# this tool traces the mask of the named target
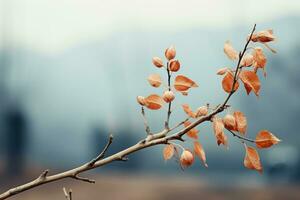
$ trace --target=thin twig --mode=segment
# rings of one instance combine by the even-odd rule
[[[169,129],[169,132],[171,132],[182,125],[190,119],[190,117],[187,118],[179,123],[173,127]]]
[[[165,124],[165,129],[168,130],[169,130],[169,124],[170,116],[172,111],[171,110],[172,102],[170,101],[168,105],[167,118]],[[168,83],[168,90],[171,91],[171,74],[169,68],[169,62],[167,63],[167,67],[166,71],[167,69]]]
[[[246,141],[250,142],[255,143],[255,140],[250,139],[246,137],[240,135],[228,129],[227,130],[231,133],[232,133],[233,136],[238,138],[244,141]]]
[[[72,188],[71,190],[70,188],[68,193],[65,187],[63,187],[63,191],[64,195],[67,200],[72,200]]]
[[[114,135],[110,134],[109,139],[106,145],[100,154],[95,158],[88,163],[89,166],[93,166],[96,162],[103,158],[104,158],[106,152],[111,144],[112,144],[113,140],[113,136]]]
[[[143,118],[146,134],[147,132],[147,136],[148,135],[152,134],[150,132],[150,127],[149,127],[145,113],[144,107],[142,105],[141,109],[141,113]]]
[[[96,181],[92,179],[87,178],[78,176],[79,175],[74,175],[76,176],[72,176],[72,178],[78,180],[90,183],[95,183]]]

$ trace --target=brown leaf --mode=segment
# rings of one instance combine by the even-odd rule
[[[152,62],[156,67],[160,68],[164,66],[163,63],[162,59],[158,57],[154,57],[152,58]]]
[[[183,168],[184,168],[188,167],[192,165],[194,161],[194,155],[188,150],[184,150],[181,155],[180,159],[180,163]]]
[[[209,167],[208,166],[206,162],[206,157],[205,152],[201,144],[197,141],[195,141],[194,144],[194,151],[195,153],[203,163],[205,167]]]
[[[218,145],[223,144],[225,146],[227,146],[227,137],[224,133],[224,126],[223,122],[221,118],[214,117],[212,121],[213,121],[213,128],[215,136],[217,140],[217,143]]]
[[[179,76],[176,76],[174,84],[174,87],[176,90],[181,92],[186,91],[192,87],[198,87],[198,85],[192,80],[187,77],[182,75],[177,75]]]
[[[175,98],[175,96],[173,92],[171,91],[165,91],[163,94],[163,98],[166,103],[168,103],[172,102]]]
[[[196,118],[202,116],[206,116],[208,114],[208,110],[207,106],[203,106],[199,107],[196,111]]]
[[[262,48],[258,47],[256,47],[255,49],[254,47],[253,56],[253,66],[257,68],[264,68],[267,62],[266,56],[264,54]]]
[[[163,156],[164,160],[168,160],[172,158],[174,154],[174,151],[175,149],[173,144],[168,144],[164,147],[163,152]]]
[[[244,161],[244,165],[246,168],[256,170],[262,173],[263,169],[261,164],[259,155],[256,150],[252,147],[248,147],[245,143],[246,154],[245,155]]]
[[[234,60],[238,58],[238,54],[237,52],[233,47],[230,42],[231,41],[226,41],[224,45],[224,51],[226,55],[227,55],[229,59]]]
[[[270,132],[266,130],[263,130],[261,131],[257,134],[255,142],[257,147],[260,148],[267,148],[280,142],[280,139],[279,139]]]
[[[188,104],[182,104],[183,109],[186,114],[191,117],[194,118],[196,117],[196,115],[192,110]]]
[[[235,111],[233,114],[234,118],[235,118],[236,126],[236,130],[241,133],[244,134],[246,133],[247,129],[247,120],[243,113],[239,111]]]
[[[166,58],[169,60],[171,60],[175,58],[176,54],[176,50],[174,46],[170,46],[170,47],[166,49],[165,54]]]
[[[253,71],[245,70],[240,72],[239,77],[244,84],[246,89],[247,93],[250,93],[250,88],[252,89],[256,96],[259,96],[259,92],[261,87],[260,81],[257,75]]]
[[[190,130],[186,133],[187,136],[193,139],[198,139],[198,136],[199,130],[198,130],[194,128]],[[185,123],[184,121],[184,126],[185,128],[192,124],[190,121],[186,121]]]
[[[245,67],[249,67],[253,64],[254,60],[254,58],[252,54],[247,54],[242,58],[241,62],[241,66]]]
[[[141,96],[137,96],[137,102],[142,106],[146,106],[147,104],[147,100],[146,102],[145,97]]]
[[[162,80],[159,74],[151,74],[150,76],[149,74],[148,81],[149,82],[151,86],[155,87],[159,87],[161,85],[162,81]]]
[[[217,71],[217,75],[223,75],[228,71],[230,70],[226,67],[225,67],[223,68],[222,68]]]
[[[231,72],[227,72],[222,81],[222,86],[225,92],[229,93],[231,92],[234,80],[234,77],[232,73]],[[234,91],[236,91],[238,89],[239,85],[238,81],[237,80],[234,87]]]
[[[180,62],[177,60],[172,60],[171,62],[170,60],[169,66],[169,70],[173,72],[177,72],[180,68]]]
[[[233,131],[237,130],[236,123],[236,121],[233,115],[227,114],[223,119],[223,121],[225,128],[229,129],[227,130],[231,130]]]
[[[260,31],[258,32],[253,34],[251,38],[252,41],[255,42],[259,42],[264,43],[274,41],[276,39],[274,35],[273,34],[273,30],[271,29],[267,30]]]
[[[163,99],[158,95],[156,94],[152,94],[145,98],[147,104],[146,105],[147,108],[153,110],[157,110],[161,108],[164,103]]]

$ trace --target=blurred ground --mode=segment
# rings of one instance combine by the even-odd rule
[[[281,200],[283,199],[288,200],[299,199],[300,195],[300,185],[292,185],[261,186],[241,187],[232,187],[207,185],[197,179],[188,177],[184,178],[177,178],[174,176],[153,176],[149,175],[145,176],[125,175],[119,175],[116,174],[108,176],[104,175],[94,177],[96,180],[96,184],[92,184],[70,180],[61,181],[42,186],[11,198],[13,200],[63,200],[64,196],[61,187],[72,188],[74,200],[93,200],[97,199],[114,200],[122,199],[129,200],[162,200],[174,200],[179,199],[183,200],[192,199],[208,199],[212,200],[223,199],[233,200],[231,199],[268,200]]]

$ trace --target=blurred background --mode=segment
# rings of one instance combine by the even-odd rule
[[[182,65],[180,73],[187,75],[199,84],[199,88],[192,90],[187,98],[177,94],[175,109],[170,122],[175,124],[186,117],[179,105],[186,102],[194,109],[207,103],[215,106],[227,96],[221,87],[221,78],[215,75],[217,69],[236,65],[227,59],[223,52],[223,43],[230,38],[236,49],[241,49],[255,22],[258,30],[272,28],[278,40],[270,46],[278,50],[277,55],[265,50],[268,59],[266,79],[261,76],[262,87],[260,97],[247,96],[242,87],[231,100],[232,109],[244,112],[248,119],[248,136],[254,138],[259,130],[268,129],[283,141],[271,149],[259,151],[264,169],[263,175],[243,167],[244,149],[238,140],[229,136],[229,150],[217,146],[209,123],[198,126],[200,140],[206,152],[208,165],[207,169],[197,160],[195,165],[183,172],[175,161],[164,162],[162,158],[162,145],[130,155],[130,161],[125,163],[114,163],[86,174],[98,181],[95,185],[67,180],[46,185],[17,196],[11,199],[64,199],[61,187],[72,187],[75,199],[94,199],[100,197],[104,199],[201,199],[297,199],[300,195],[300,137],[298,131],[300,115],[300,63],[300,2],[292,0],[279,1],[265,0],[242,1],[238,0],[187,0],[183,1],[159,0],[146,1],[134,0],[0,0],[0,186],[1,192],[11,187],[33,179],[46,169],[53,173],[76,167],[95,157],[105,144],[109,133],[114,133],[115,140],[107,154],[113,153],[129,146],[145,136],[140,108],[135,99],[138,95],[146,96],[151,93],[162,93],[163,89],[151,88],[146,79],[150,73],[160,73],[166,81],[166,72],[152,66],[152,56],[164,57],[164,50],[171,45],[175,45],[178,58]],[[146,112],[152,131],[160,131],[163,127],[166,109]]]

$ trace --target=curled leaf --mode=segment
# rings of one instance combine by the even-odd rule
[[[241,62],[241,66],[246,67],[250,67],[252,64],[253,66],[254,58],[252,54],[247,54],[242,58]]]
[[[223,118],[223,122],[226,129],[234,131],[237,129],[236,126],[236,121],[233,115],[228,114]]]
[[[163,94],[163,98],[166,103],[168,103],[172,102],[175,98],[175,96],[173,92],[171,91],[165,91]]]
[[[173,144],[168,144],[164,147],[163,152],[163,156],[164,160],[168,160],[172,158],[174,154],[175,149]]]
[[[258,77],[255,72],[246,70],[240,72],[239,77],[244,84],[246,90],[248,95],[253,89],[253,91],[257,97],[258,95],[259,97],[259,93],[261,86],[260,81]]]
[[[270,132],[266,130],[263,130],[261,131],[257,134],[255,142],[257,147],[260,148],[267,148],[280,142],[280,139],[279,139]]]
[[[180,68],[180,62],[177,60],[172,60],[171,62],[170,60],[169,66],[169,70],[173,72],[177,72]]]
[[[187,136],[193,139],[198,139],[198,136],[199,130],[198,130],[194,128],[190,130],[186,133]],[[184,121],[184,127],[187,127],[192,124],[190,121],[186,121],[185,123]]]
[[[147,102],[146,107],[149,109],[153,110],[157,110],[161,108],[164,102],[162,98],[158,95],[156,94],[152,94],[145,98],[146,102]]]
[[[256,170],[262,173],[263,169],[261,164],[259,155],[256,150],[252,147],[250,147],[245,144],[245,148],[246,152],[244,160],[244,165],[246,168]]]
[[[174,46],[170,46],[170,47],[166,49],[165,54],[166,58],[169,60],[171,60],[175,58],[176,54],[176,50]]]
[[[234,77],[232,73],[231,72],[227,72],[222,81],[222,86],[225,92],[230,93],[232,91],[232,87],[234,82]],[[236,81],[233,89],[235,91],[239,88],[239,84],[238,81]]]
[[[182,107],[185,113],[189,116],[193,118],[197,117],[196,116],[196,115],[192,110],[188,104],[182,104]]]
[[[162,59],[158,57],[154,57],[152,58],[152,62],[156,67],[160,68],[164,66]]]
[[[230,42],[231,41],[226,41],[224,45],[224,51],[226,55],[227,55],[229,59],[234,60],[238,58],[238,54],[236,50],[235,50]]]
[[[227,142],[227,137],[224,133],[224,126],[223,122],[221,118],[214,117],[212,121],[213,121],[213,128],[215,136],[217,140],[217,143],[218,145],[223,144],[225,146],[227,146],[228,140]]]
[[[162,81],[162,80],[159,74],[151,74],[148,78],[148,82],[149,82],[151,86],[155,87],[159,87],[161,85]]]
[[[195,141],[194,144],[194,151],[195,153],[203,163],[205,167],[209,167],[208,166],[206,162],[206,157],[205,152],[201,144],[197,141]]]
[[[236,130],[241,133],[244,134],[246,133],[247,129],[247,120],[243,113],[239,111],[235,111],[233,114],[234,118],[235,118],[236,126]]]
[[[217,71],[217,75],[224,75],[229,69],[227,67],[223,67],[225,68],[222,68]]]
[[[258,32],[253,34],[251,38],[252,41],[254,42],[258,42],[262,43],[271,42],[275,40],[276,39],[274,35],[273,34],[273,30],[271,29],[267,30],[260,31]]]
[[[194,161],[194,155],[188,150],[184,150],[181,155],[180,159],[180,163],[183,168],[184,168],[188,167],[192,165]]]
[[[146,106],[147,105],[147,101],[146,101],[145,97],[141,96],[137,96],[137,102],[142,106]]]
[[[198,85],[192,80],[187,77],[182,75],[177,75],[179,76],[176,76],[174,84],[174,88],[178,91],[182,92],[186,91],[192,87],[198,87]]]
[[[264,54],[262,48],[258,47],[256,47],[253,52],[253,66],[257,68],[264,68],[267,62],[266,56]]]

